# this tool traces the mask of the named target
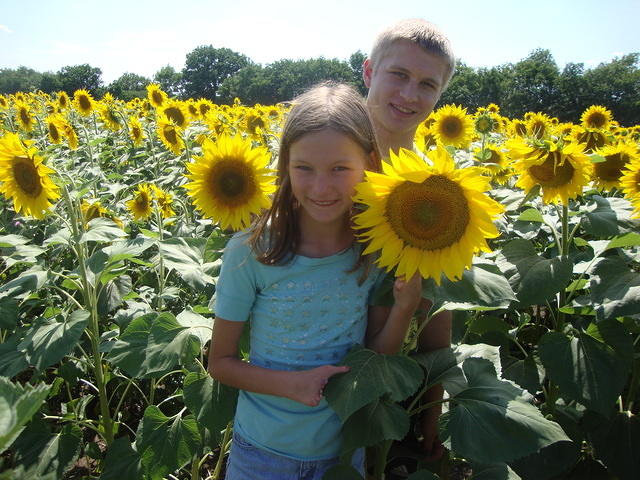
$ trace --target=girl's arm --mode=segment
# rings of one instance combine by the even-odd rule
[[[224,384],[247,391],[284,397],[311,406],[316,406],[320,401],[324,387],[331,376],[348,371],[349,367],[327,365],[304,371],[290,371],[274,370],[256,366],[241,360],[238,356],[238,345],[244,326],[244,322],[227,321],[221,318],[215,318],[209,355],[208,371],[213,378]]]
[[[392,307],[378,306],[371,306],[369,310],[367,331],[365,341],[368,348],[384,354],[394,354],[398,353],[403,343],[412,318],[421,301],[422,279],[420,274],[416,274],[408,281],[396,278],[393,291],[394,297],[394,303]]]

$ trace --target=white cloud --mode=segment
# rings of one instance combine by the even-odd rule
[[[13,33],[13,32],[8,26],[1,24],[0,25],[0,31],[2,31],[9,34]]]

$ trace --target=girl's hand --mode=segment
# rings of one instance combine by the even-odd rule
[[[403,278],[396,278],[394,285],[393,291],[395,306],[402,309],[404,311],[410,311],[412,315],[417,308],[422,298],[422,276],[417,272],[409,281]]]
[[[349,371],[349,366],[341,366],[325,365],[314,369],[297,372],[292,372],[291,393],[287,396],[291,399],[312,407],[319,404],[323,394],[323,390],[329,379],[334,375]]]

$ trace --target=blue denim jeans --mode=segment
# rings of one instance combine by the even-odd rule
[[[272,453],[251,444],[236,432],[234,432],[226,472],[225,480],[320,480],[327,470],[339,462],[338,458],[324,460],[308,461],[298,460]],[[354,452],[351,463],[354,468],[364,477],[364,449],[359,449]]]

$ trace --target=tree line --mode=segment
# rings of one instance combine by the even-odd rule
[[[348,60],[319,58],[300,60],[283,59],[267,65],[257,64],[246,56],[229,49],[203,45],[186,54],[185,67],[179,72],[169,65],[163,67],[150,78],[133,73],[125,73],[108,85],[103,84],[101,69],[87,64],[66,66],[55,72],[39,72],[27,67],[0,69],[0,94],[39,90],[48,93],[64,90],[71,95],[76,89],[86,89],[99,98],[107,92],[123,100],[146,96],[146,85],[155,81],[170,95],[179,98],[206,98],[220,104],[231,104],[236,97],[244,104],[271,104],[290,100],[310,86],[322,80],[334,80],[353,84],[365,95],[366,89],[362,80],[362,64],[366,55],[357,50]],[[549,50],[537,49],[518,62],[487,68],[473,68],[460,61],[455,74],[439,105],[454,103],[465,107],[472,113],[477,107],[495,103],[500,106],[502,114],[513,118],[520,117],[529,111],[546,113],[563,121],[577,122],[582,112],[591,105],[601,105],[611,109],[615,119],[625,126],[640,124],[640,53],[631,53],[589,69],[581,63],[568,63],[561,71]]]

